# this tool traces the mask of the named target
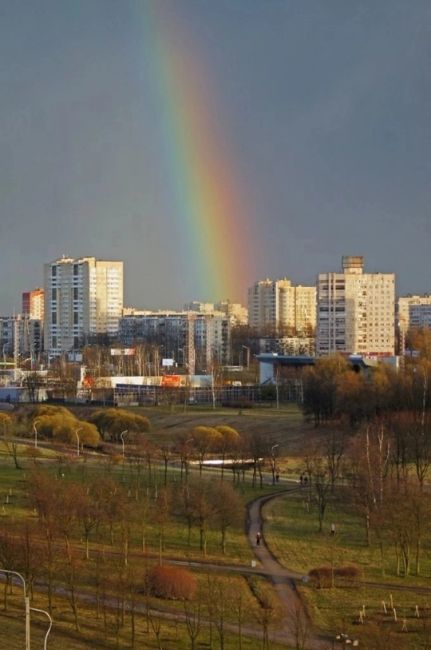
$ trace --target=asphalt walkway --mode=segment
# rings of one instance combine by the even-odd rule
[[[301,574],[292,571],[282,566],[272,553],[266,541],[262,511],[263,506],[272,499],[282,497],[289,493],[299,491],[299,487],[292,487],[285,490],[258,498],[248,505],[247,520],[247,533],[249,542],[253,549],[256,558],[260,563],[262,571],[272,582],[279,599],[283,613],[281,627],[272,637],[288,643],[294,648],[306,648],[312,650],[320,650],[332,648],[331,640],[322,636],[314,629],[310,618],[302,600],[296,588],[296,582],[302,578]],[[256,536],[258,532],[262,535],[258,545]],[[300,640],[302,636],[303,645]]]

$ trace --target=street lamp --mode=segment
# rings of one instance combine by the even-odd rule
[[[128,430],[125,430],[120,433],[120,437],[122,442],[122,449],[123,461],[125,457],[125,446],[124,435],[128,433]]]
[[[279,447],[279,443],[272,445],[271,450],[271,463],[272,475],[273,475],[272,479],[273,485],[276,483],[275,474],[275,457],[274,450]]]
[[[80,427],[75,430],[75,434],[77,439],[77,456],[81,455],[80,454],[80,438],[78,434],[78,432],[82,430],[82,427]]]
[[[38,433],[36,425],[39,421],[37,418],[33,423],[34,437],[34,445],[36,449],[38,446]]]
[[[248,346],[242,345],[242,349],[244,349],[247,351],[246,356],[246,366],[247,370],[249,368],[250,360],[250,347]]]
[[[49,613],[45,610],[40,609],[32,607],[30,607],[30,610],[44,614],[48,617],[49,621],[49,626],[44,639],[44,650],[47,650],[47,640],[49,635],[51,631],[52,625],[53,623],[52,618]]]
[[[2,568],[1,567],[0,572],[8,575],[12,575],[17,577],[21,580],[23,587],[24,594],[25,614],[25,650],[30,650],[30,600],[27,594],[27,589],[25,580],[23,576],[16,571],[7,570]]]

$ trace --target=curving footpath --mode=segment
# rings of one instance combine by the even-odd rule
[[[271,635],[274,640],[283,641],[294,647],[302,647],[312,650],[326,650],[332,646],[329,638],[321,636],[313,627],[312,623],[298,592],[296,588],[296,581],[302,578],[301,574],[292,571],[282,566],[271,552],[265,540],[262,512],[262,507],[271,500],[299,490],[301,488],[295,487],[257,498],[247,505],[247,534],[250,544],[257,559],[261,564],[263,572],[272,583],[280,601],[283,613],[281,629]],[[307,629],[307,639],[304,645],[296,645],[295,631],[300,621]],[[262,534],[259,545],[256,544],[256,535],[258,531]]]

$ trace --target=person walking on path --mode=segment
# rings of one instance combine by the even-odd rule
[[[256,534],[256,545],[258,546],[260,545],[261,535],[261,534],[259,530]]]

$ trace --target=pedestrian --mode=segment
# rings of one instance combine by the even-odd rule
[[[277,472],[275,476],[276,482],[277,484],[279,481],[280,476],[278,472]]]
[[[300,482],[301,486],[303,485],[303,481],[304,479],[302,473],[300,476]]]
[[[306,474],[303,478],[303,484],[306,486],[308,482],[308,478]]]
[[[330,531],[331,536],[334,536],[335,534],[335,523],[332,523],[331,526],[331,533]]]
[[[256,545],[258,546],[260,545],[261,535],[260,531],[258,531],[256,535]]]

